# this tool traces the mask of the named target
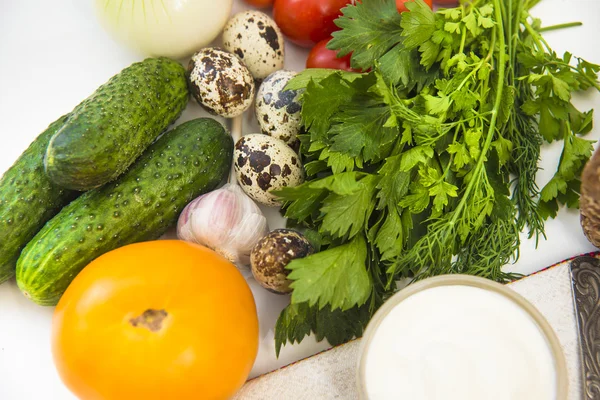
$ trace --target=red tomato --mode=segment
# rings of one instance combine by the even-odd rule
[[[408,11],[404,3],[411,1],[414,1],[412,0],[396,0],[396,5],[399,12],[403,12]],[[430,8],[432,8],[432,0],[424,0],[427,5],[429,5]],[[455,2],[455,0],[450,0],[451,2]],[[438,3],[442,3],[439,0],[438,1]],[[449,1],[447,0],[443,0],[447,2]]]
[[[331,33],[339,29],[333,22],[341,15],[340,9],[353,1],[351,0],[275,0],[273,12],[274,19],[281,30],[292,42],[304,47],[311,47],[322,40],[329,38]]]
[[[274,0],[243,0],[247,3],[253,6],[260,8],[265,8],[270,6],[273,5]]]
[[[336,69],[348,71],[353,71],[350,65],[351,53],[345,56],[340,58],[337,57],[337,51],[331,50],[326,47],[330,39],[325,39],[315,45],[309,54],[306,65],[307,68],[321,68]]]

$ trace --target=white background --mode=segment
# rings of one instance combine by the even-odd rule
[[[91,0],[0,0],[0,173],[8,169],[30,142],[59,116],[69,111],[112,76],[130,64],[143,58],[112,41],[97,23]],[[13,280],[0,286],[0,399],[14,400],[45,399],[69,399],[73,398],[60,382],[53,366],[49,346],[50,321],[53,309],[38,306],[23,298]],[[584,27],[546,34],[548,41],[559,52],[567,50],[592,62],[600,63],[600,47],[597,41],[600,36],[600,0],[543,0],[534,13],[543,19],[544,25],[575,21],[583,21]],[[581,232],[577,212],[562,211],[559,217],[546,225],[548,240],[540,243],[537,249],[532,241],[522,243],[520,261],[508,269],[528,274],[571,256],[594,250]],[[312,354],[327,347],[326,343],[317,344],[306,339],[302,345],[284,349],[282,357],[275,361],[272,334],[272,328],[279,312],[288,301],[288,297],[269,294],[251,282],[258,306],[263,339],[253,375],[263,373]],[[544,169],[537,180],[541,186],[547,182],[555,170],[560,150],[559,146],[550,146],[544,150],[542,165]],[[307,51],[288,44],[286,68],[301,71]],[[596,108],[600,114],[600,94],[591,92],[576,99],[580,109]],[[196,104],[190,103],[180,122],[205,115]],[[283,225],[275,210],[267,210],[273,229]],[[249,114],[245,122],[245,134],[257,131]],[[595,139],[600,138],[600,126],[589,137]],[[242,8],[240,0],[236,0],[235,11]]]

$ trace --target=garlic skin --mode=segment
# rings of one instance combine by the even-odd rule
[[[250,254],[256,243],[267,234],[269,230],[267,220],[257,205],[244,192],[237,184],[226,184],[222,188],[201,196],[189,203],[181,214],[178,221],[177,232],[179,239],[208,247],[226,258],[231,262],[246,265],[250,264]]]

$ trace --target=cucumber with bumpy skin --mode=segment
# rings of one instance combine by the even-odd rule
[[[176,61],[165,58],[149,58],[143,61],[135,63],[114,76],[74,109],[65,123],[52,139],[46,153],[46,172],[53,182],[66,188],[83,191],[98,187],[115,179],[125,171],[161,133],[179,117],[188,102],[188,92],[184,67]]]
[[[232,160],[233,140],[220,123],[210,119],[202,118],[184,123],[163,136],[144,153],[125,174],[115,181],[102,187],[85,193],[66,207],[43,227],[22,252],[17,264],[17,283],[22,292],[33,301],[42,305],[55,305],[76,275],[90,262],[102,254],[131,243],[155,239],[159,237],[176,222],[179,214],[190,201],[201,194],[215,189],[228,175]]]
[[[35,139],[8,171],[5,172],[0,180],[0,284],[14,276],[16,263],[21,251],[36,233],[42,228],[44,224],[60,211],[60,209],[76,197],[79,193],[64,189],[52,183],[44,173],[44,167],[43,162],[46,149],[51,138],[63,125],[68,116],[63,116],[53,123],[41,134]]]

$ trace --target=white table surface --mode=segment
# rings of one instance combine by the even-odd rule
[[[117,72],[143,57],[113,42],[99,25],[94,14],[91,0],[0,0],[0,172],[5,171],[37,135],[59,116],[69,111]],[[50,322],[53,309],[38,306],[24,299],[13,280],[0,286],[0,399],[12,400],[33,399],[60,400],[73,398],[60,381],[53,366],[49,345]],[[547,25],[573,21],[583,21],[584,27],[546,34],[548,40],[558,53],[567,50],[592,62],[600,63],[600,47],[597,43],[600,33],[600,0],[543,0],[535,12]],[[548,239],[537,246],[524,235],[520,260],[508,269],[528,274],[571,256],[594,250],[580,231],[577,211],[561,212],[559,217],[546,224]],[[302,344],[284,348],[279,361],[274,357],[273,327],[279,312],[290,299],[286,296],[277,296],[263,290],[254,282],[250,281],[257,302],[263,339],[252,376],[270,371],[329,347],[326,343],[318,344],[307,338]],[[548,182],[556,167],[561,148],[549,145],[543,152],[542,170],[537,178],[540,186]],[[292,45],[287,45],[286,69],[302,70],[307,52]],[[575,100],[581,109],[596,108],[600,113],[600,94],[591,92]],[[196,104],[190,103],[180,122],[205,115]],[[266,210],[273,228],[283,227],[283,222],[276,210]],[[257,129],[250,115],[246,118],[244,133],[254,133]],[[600,126],[588,136],[593,139],[600,139]],[[245,7],[240,0],[235,0],[235,12]]]

